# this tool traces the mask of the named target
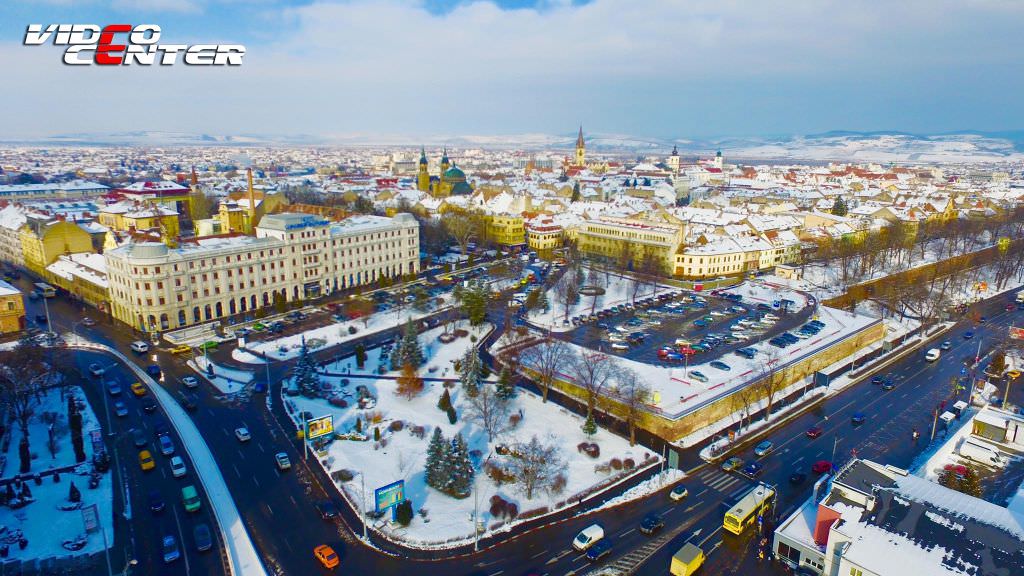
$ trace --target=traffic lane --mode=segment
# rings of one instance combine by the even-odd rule
[[[157,573],[174,567],[163,565],[161,543],[164,535],[173,535],[177,538],[183,558],[181,563],[187,563],[189,574],[223,574],[219,548],[219,539],[215,539],[213,549],[202,554],[195,550],[193,531],[196,524],[203,522],[213,531],[217,526],[210,515],[208,501],[189,458],[181,448],[182,444],[173,427],[168,425],[175,451],[186,462],[187,472],[183,478],[174,478],[169,469],[170,456],[163,456],[158,447],[154,430],[155,419],[160,418],[169,423],[161,409],[155,414],[144,414],[140,401],[133,401],[128,386],[136,381],[134,374],[112,357],[102,353],[89,351],[79,351],[74,355],[81,370],[86,370],[88,365],[95,362],[110,367],[102,377],[93,379],[100,393],[105,395],[113,415],[113,402],[123,401],[129,415],[122,417],[112,416],[111,430],[114,434],[113,449],[119,453],[119,462],[125,473],[135,537],[135,558],[142,567]],[[155,470],[141,471],[138,454],[142,448],[135,447],[132,429],[141,429],[148,444],[143,449],[149,450],[156,464]],[[202,501],[200,510],[195,513],[185,513],[180,490],[187,485],[194,485]],[[108,378],[117,378],[125,391],[117,397],[111,397],[103,384]],[[164,511],[154,515],[150,509],[150,493],[155,491],[160,495],[165,505]],[[177,512],[172,525],[170,516],[175,516]]]

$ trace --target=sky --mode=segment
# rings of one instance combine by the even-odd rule
[[[817,133],[832,130],[896,130],[931,134],[956,130],[998,131],[1024,128],[1020,55],[1024,53],[1024,2],[1017,0],[699,0],[374,0],[273,2],[266,0],[7,0],[0,7],[0,62],[5,87],[0,92],[0,138],[32,138],[57,134],[149,130],[217,134],[311,135],[321,138],[386,135],[410,139],[451,135],[571,134],[582,123],[587,132],[678,139]],[[65,66],[62,47],[22,45],[27,24],[159,24],[163,43],[244,44],[247,50],[241,67]]]

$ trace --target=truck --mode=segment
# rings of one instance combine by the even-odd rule
[[[674,576],[691,576],[701,567],[705,559],[705,557],[702,549],[694,544],[690,543],[686,543],[672,557],[669,571]]]
[[[1006,459],[999,451],[994,448],[971,438],[965,438],[962,443],[959,449],[959,454],[965,458],[990,466],[1003,467],[1006,463]]]

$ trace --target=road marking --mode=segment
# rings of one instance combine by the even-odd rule
[[[618,536],[623,537],[635,531],[635,528],[631,528],[625,532],[622,533]]]
[[[802,455],[801,457],[795,460],[790,464],[795,465],[799,463],[804,460],[804,457]]]
[[[702,540],[700,542],[697,546],[703,547],[705,543],[721,531],[723,527],[720,524],[716,529],[709,534]]]
[[[549,551],[546,550],[544,550],[540,552],[532,556],[531,555],[531,559],[536,559],[536,558],[545,554]]]
[[[244,455],[242,451],[239,448],[238,454],[240,459],[244,459]]]
[[[706,492],[709,490],[706,488],[705,488],[703,489],[694,495],[694,498],[698,498]]]
[[[185,541],[180,521],[177,512],[176,507],[172,507],[172,510],[179,534],[179,548],[180,554],[184,557],[186,569],[186,574],[190,574],[190,566],[188,558],[188,550]]]
[[[570,553],[569,549],[558,554],[550,559],[546,562],[546,566],[552,564],[556,562],[566,555],[570,554]]]
[[[265,453],[265,450],[261,443],[257,443],[256,445],[257,445],[260,451]]]
[[[490,576],[498,576],[505,572],[502,570],[500,570],[490,574]]]
[[[232,466],[238,477],[241,478],[241,475],[239,470],[235,464],[233,463],[232,462]]]
[[[273,512],[270,506],[268,506],[270,505],[265,503],[264,505],[265,505],[268,511],[269,515],[273,516]]]
[[[259,488],[260,486],[258,479],[257,480],[256,476],[253,476],[253,480],[257,487]]]
[[[572,559],[572,561],[570,562],[575,563],[583,560],[587,557],[583,554],[581,554],[576,557],[577,558]]]

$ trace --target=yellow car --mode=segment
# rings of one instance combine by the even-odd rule
[[[314,555],[326,569],[332,569],[340,565],[340,560],[334,550],[329,545],[319,545],[314,550]]]
[[[1014,369],[1007,372],[1007,374],[1010,378],[1015,379],[1021,376],[1022,372],[1019,370]]]
[[[151,454],[148,450],[142,450],[139,454],[139,460],[140,466],[143,471],[147,471],[155,469],[155,463],[153,458]]]
[[[140,397],[146,395],[147,391],[145,387],[139,382],[135,382],[130,386],[131,390],[135,396]]]
[[[170,349],[170,352],[174,354],[183,354],[191,352],[191,347],[188,345],[179,345]]]

